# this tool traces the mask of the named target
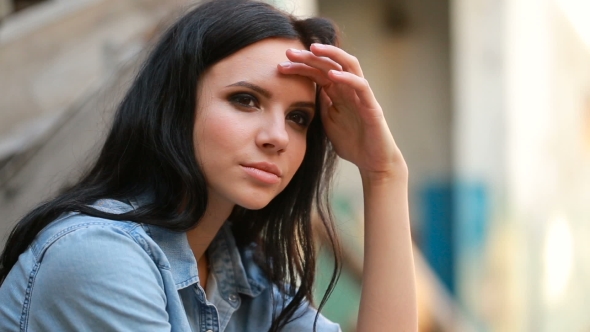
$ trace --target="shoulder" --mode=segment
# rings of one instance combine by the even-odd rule
[[[131,321],[138,323],[154,324],[165,328],[168,320],[166,310],[167,297],[162,269],[153,258],[148,243],[149,237],[138,223],[114,221],[77,214],[73,214],[57,220],[41,233],[35,244],[35,265],[30,273],[26,304],[30,325],[41,330],[58,326],[55,330],[68,330],[67,326],[84,326],[91,323],[103,330],[126,330]]]
[[[50,280],[59,284],[64,282],[64,286],[79,281],[89,282],[102,280],[105,275],[111,276],[119,275],[123,284],[128,277],[135,276],[139,270],[144,275],[159,276],[158,267],[151,253],[148,236],[138,223],[116,221],[77,214],[58,220],[41,233],[31,247],[33,254],[45,281]]]
[[[82,247],[86,247],[89,249],[97,248],[113,242],[119,242],[123,239],[122,243],[132,247],[142,248],[142,246],[149,237],[140,224],[129,221],[119,221],[96,217],[83,214],[76,212],[70,212],[62,215],[43,229],[36,237],[29,248],[37,259],[41,260],[48,251],[53,253],[58,252],[64,253],[70,251],[74,254]],[[102,211],[116,214],[124,212],[132,208],[124,203],[112,200],[99,200],[92,207]]]
[[[154,256],[157,246],[139,223],[128,221],[118,221],[76,213],[67,213],[58,218],[39,233],[28,250],[36,265],[47,281],[57,277],[56,282],[75,282],[77,278],[82,278],[86,281],[109,274],[120,274],[124,277],[134,273],[124,273],[128,270],[140,271],[148,275],[157,276],[159,268],[158,261]],[[111,213],[122,213],[127,206],[123,203],[112,200],[104,200],[96,203],[92,207]]]

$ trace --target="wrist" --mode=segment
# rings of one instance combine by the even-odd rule
[[[359,169],[363,185],[370,185],[372,186],[377,185],[398,183],[407,185],[409,176],[409,172],[407,166],[405,162],[401,162],[385,170],[367,170]]]

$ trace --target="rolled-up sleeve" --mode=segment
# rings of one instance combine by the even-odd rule
[[[170,331],[170,325],[166,308],[167,303],[161,273],[147,251],[130,235],[121,230],[99,225],[92,225],[67,233],[55,241],[46,249],[40,262],[30,291],[28,315],[24,322],[29,331]]]

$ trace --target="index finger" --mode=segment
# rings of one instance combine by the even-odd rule
[[[360,64],[357,58],[354,56],[335,46],[325,44],[313,43],[310,47],[310,51],[317,56],[322,57],[327,57],[331,59],[342,66],[342,69],[347,72],[349,72],[360,77],[364,77]]]

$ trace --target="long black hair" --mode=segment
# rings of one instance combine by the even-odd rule
[[[185,231],[194,227],[203,215],[207,204],[206,180],[195,156],[193,133],[199,80],[206,69],[228,56],[251,44],[267,38],[277,37],[299,40],[308,48],[314,42],[337,45],[337,33],[334,25],[326,19],[314,18],[300,20],[265,3],[248,0],[214,0],[205,2],[187,13],[165,32],[141,68],[132,85],[118,107],[109,133],[95,163],[77,183],[61,192],[58,196],[40,205],[25,216],[12,231],[0,259],[0,284],[37,234],[60,215],[68,211],[76,211],[93,216],[117,220],[127,220],[161,226],[176,231]],[[238,245],[243,246],[255,242],[258,249],[258,262],[270,281],[289,299],[274,318],[270,330],[277,331],[292,319],[297,309],[305,300],[312,301],[316,256],[312,227],[312,217],[320,221],[328,235],[334,252],[338,253],[338,245],[333,226],[329,203],[329,189],[336,158],[323,129],[320,116],[315,116],[308,130],[306,154],[300,167],[286,188],[265,207],[255,211],[237,207],[232,212],[233,229]],[[153,197],[152,202],[124,214],[112,214],[88,206],[101,197],[124,200],[148,193]],[[340,271],[340,261],[336,253],[331,282],[319,306],[323,306],[334,286]]]

